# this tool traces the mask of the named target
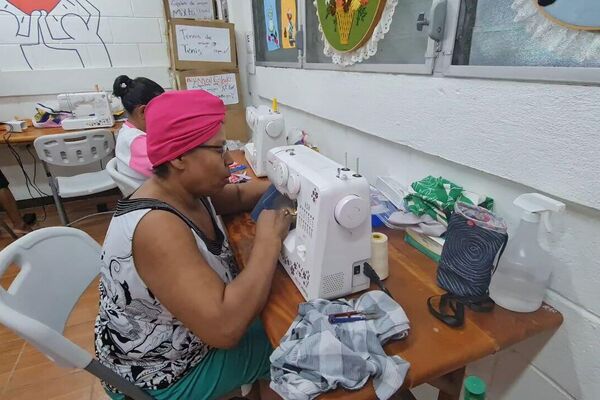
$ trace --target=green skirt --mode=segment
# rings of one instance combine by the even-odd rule
[[[256,321],[249,328],[246,334],[235,348],[225,350],[221,349],[212,349],[204,359],[183,377],[168,388],[148,391],[149,395],[158,400],[177,399],[209,400],[221,397],[245,384],[252,383],[260,379],[269,379],[270,369],[269,357],[272,352],[272,348],[265,333],[261,321]],[[122,400],[126,398],[121,394],[117,394],[107,391],[108,395],[115,400]]]

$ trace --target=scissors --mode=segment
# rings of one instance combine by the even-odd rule
[[[348,323],[351,322],[368,320],[380,318],[383,314],[379,312],[370,312],[353,311],[349,312],[345,312],[341,313],[331,314],[328,317],[329,322],[332,324]]]

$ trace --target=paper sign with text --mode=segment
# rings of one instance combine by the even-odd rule
[[[230,62],[232,58],[231,54],[232,50],[230,39],[230,31],[226,28],[218,28],[201,26],[179,25],[175,25],[178,60],[183,61],[216,62]]]
[[[186,88],[189,90],[205,90],[218,97],[223,101],[225,105],[239,104],[238,89],[236,75],[233,73],[229,73],[225,74],[202,76],[189,76],[185,78],[186,84]]]
[[[211,20],[215,18],[214,8],[212,0],[168,0],[168,5],[171,17],[175,18],[194,19]]]

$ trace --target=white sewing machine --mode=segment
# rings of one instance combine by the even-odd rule
[[[279,192],[297,202],[297,216],[295,228],[290,231],[283,245],[280,261],[306,300],[318,298],[331,299],[368,289],[370,281],[363,271],[365,262],[369,262],[371,255],[371,238],[372,232],[370,215],[369,184],[365,178],[305,146],[298,145],[275,148],[269,151],[267,169],[269,178],[274,184]]]
[[[62,94],[58,95],[59,109],[66,111],[72,112],[72,116],[62,121],[62,125],[63,129],[68,130],[87,129],[91,128],[112,127],[114,124],[114,118],[111,111],[108,95],[104,92],[91,92],[87,93],[78,93]]]
[[[245,156],[254,172],[259,177],[267,176],[267,154],[269,150],[275,147],[287,145],[287,141],[285,133],[283,116],[279,113],[266,106],[260,106],[257,108],[251,106],[246,108],[246,119],[248,124],[252,131],[252,140],[244,148]]]

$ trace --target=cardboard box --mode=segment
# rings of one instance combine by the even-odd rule
[[[216,95],[222,99],[226,105],[227,113],[223,129],[226,135],[227,139],[236,140],[247,141],[248,137],[248,128],[246,123],[245,108],[242,97],[239,73],[237,69],[218,69],[214,70],[198,70],[176,71],[176,80],[179,89],[183,90],[204,89]]]

